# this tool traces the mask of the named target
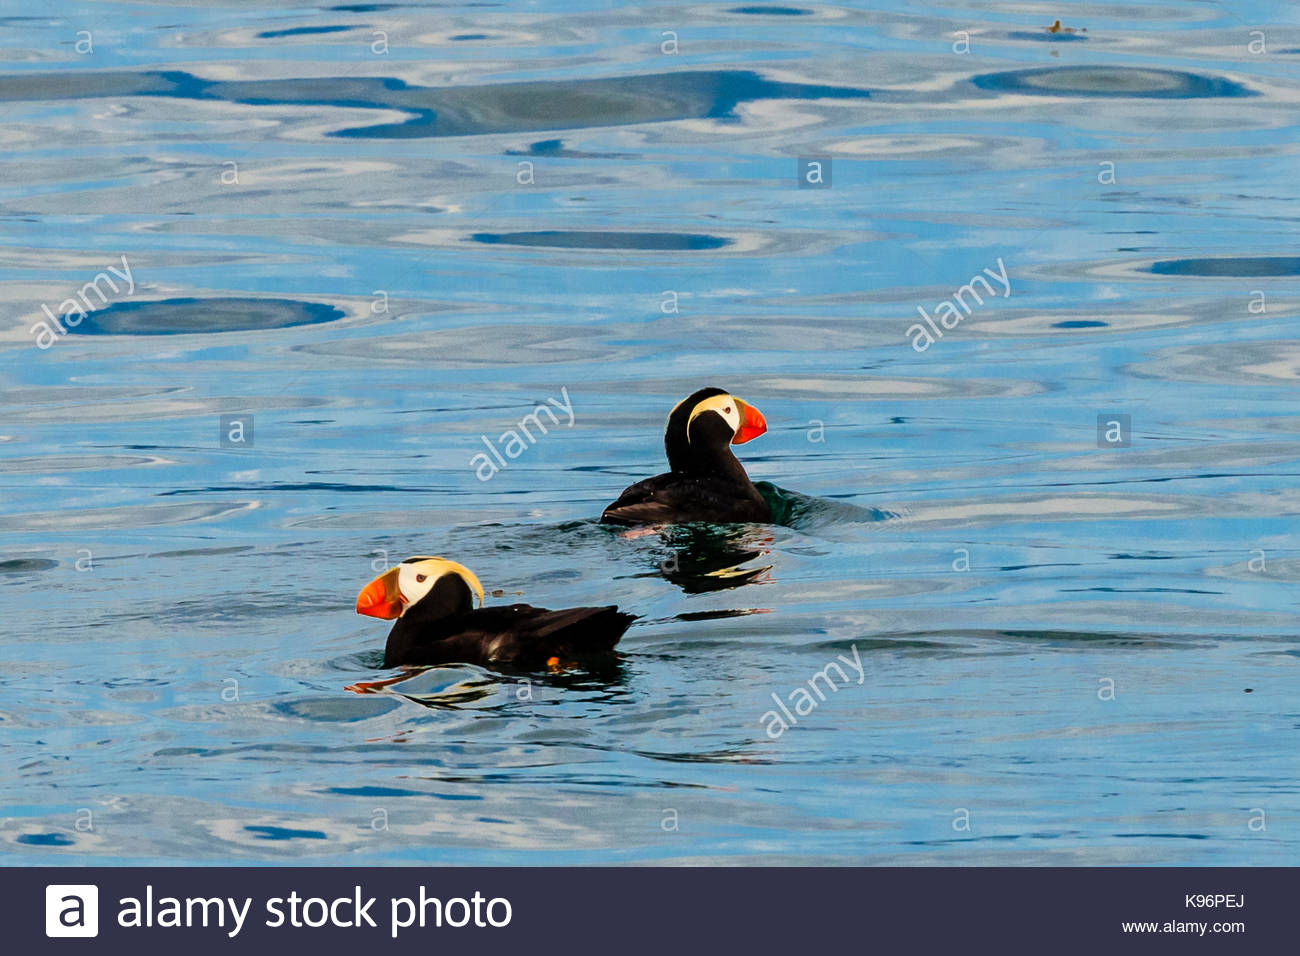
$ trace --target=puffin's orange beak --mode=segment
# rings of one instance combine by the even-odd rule
[[[383,619],[395,619],[401,614],[405,601],[398,584],[399,569],[395,567],[381,575],[367,585],[358,596],[356,604],[356,613]]]
[[[764,417],[758,409],[736,398],[737,408],[741,416],[741,423],[732,440],[731,444],[741,444],[749,441],[765,433],[768,428]]]

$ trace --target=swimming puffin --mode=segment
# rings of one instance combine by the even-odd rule
[[[512,666],[523,669],[539,668],[563,659],[611,650],[636,617],[611,606],[550,610],[523,604],[482,608],[484,593],[477,576],[460,564],[437,557],[415,556],[381,574],[361,591],[356,601],[356,613],[384,619],[397,619],[386,641],[384,667],[454,663]]]
[[[674,406],[667,420],[664,445],[671,471],[630,485],[602,514],[601,522],[628,525],[643,525],[695,522],[730,523],[771,521],[771,509],[728,446],[752,440],[767,431],[766,421],[759,410],[719,388],[708,387],[697,391]]]

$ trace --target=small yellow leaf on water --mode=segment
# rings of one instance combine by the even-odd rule
[[[1049,27],[1045,28],[1048,33],[1055,34],[1061,33],[1072,34],[1086,32],[1086,28],[1079,28],[1063,27],[1060,20],[1058,19]]]

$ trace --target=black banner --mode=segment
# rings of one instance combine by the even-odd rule
[[[370,944],[430,952],[441,946],[473,946],[475,955],[526,952],[663,953],[665,946],[696,952],[794,953],[834,946],[834,952],[930,952],[940,946],[987,952],[1277,953],[1295,951],[1297,871],[1288,869],[912,868],[415,869],[411,868],[0,868],[6,950],[17,954],[52,947],[74,952],[82,938],[87,952],[107,945],[112,952],[157,953],[283,953],[286,943],[328,954]]]

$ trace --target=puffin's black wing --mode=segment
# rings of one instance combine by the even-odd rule
[[[517,604],[508,606],[476,609],[446,622],[435,631],[398,636],[396,626],[389,638],[385,666],[467,663],[486,665],[504,664],[524,668],[541,667],[552,657],[570,658],[597,654],[611,650],[634,620],[634,615],[619,611],[616,606],[571,608],[555,610]]]
[[[636,483],[628,487],[617,500],[606,508],[601,517],[601,522],[635,526],[704,521],[718,523],[747,522],[765,522],[771,519],[770,507],[752,484],[739,485],[722,479],[674,473],[666,473]]]

